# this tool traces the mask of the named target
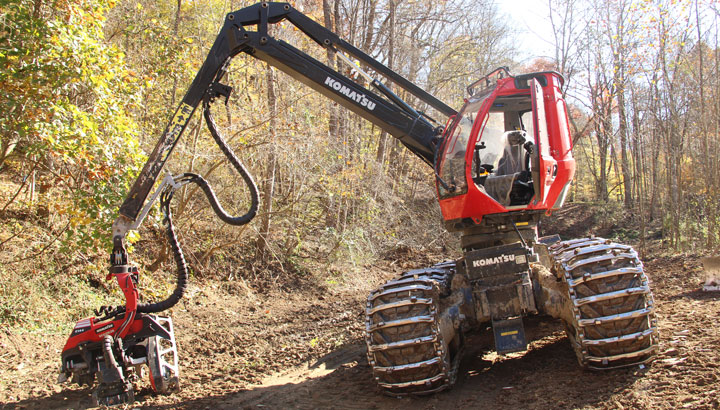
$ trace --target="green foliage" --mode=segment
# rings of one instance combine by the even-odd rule
[[[163,130],[169,117],[182,97],[181,93],[189,84],[208,50],[196,41],[190,33],[207,31],[207,37],[214,36],[217,28],[211,26],[215,24],[214,20],[207,21],[204,27],[199,28],[180,19],[184,12],[188,12],[186,3],[177,16],[177,1],[146,1],[124,1],[110,11],[104,29],[108,42],[122,49],[126,55],[127,64],[132,68],[142,92],[143,100],[142,111],[138,112],[136,118],[148,139],[144,141],[153,145],[157,137]],[[204,4],[212,9],[218,6]],[[193,6],[203,2],[193,2]]]
[[[21,328],[25,331],[31,331],[51,327],[60,326],[60,331],[64,333],[80,318],[90,316],[98,306],[117,303],[120,299],[119,295],[112,295],[91,285],[86,275],[63,275],[61,280],[56,267],[51,264],[46,264],[42,271],[30,270],[23,273],[19,273],[4,267],[0,267],[0,275],[3,279],[0,283],[0,323],[11,328]]]
[[[0,130],[3,141],[18,140],[20,160],[34,164],[41,173],[41,182],[48,190],[41,201],[67,222],[65,248],[89,251],[106,244],[113,216],[112,209],[119,203],[137,172],[143,157],[137,141],[137,126],[130,113],[137,106],[137,79],[125,66],[123,52],[104,42],[102,27],[105,14],[114,2],[105,0],[57,2],[51,7],[40,2],[8,1],[2,8],[4,25],[0,34],[0,91],[4,96],[0,104],[5,115],[0,120]]]

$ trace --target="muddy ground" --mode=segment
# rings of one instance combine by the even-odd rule
[[[484,350],[489,338],[481,334],[470,337],[456,386],[450,391],[423,398],[393,398],[382,395],[375,386],[365,357],[363,304],[369,289],[404,269],[427,263],[421,256],[403,255],[404,262],[385,261],[368,270],[367,279],[343,284],[303,282],[294,291],[255,292],[237,282],[205,283],[203,287],[192,287],[189,296],[173,312],[181,359],[182,391],[162,398],[151,394],[147,382],[140,383],[136,404],[127,408],[192,409],[280,408],[397,409],[520,408],[535,409],[575,408],[590,409],[720,409],[720,295],[701,292],[702,273],[697,256],[673,256],[646,260],[646,270],[652,281],[661,329],[660,354],[653,365],[598,373],[581,370],[559,323],[552,321],[531,321],[527,330],[538,337],[526,353],[500,357]],[[0,335],[0,408],[59,409],[91,407],[90,389],[55,385],[64,335],[21,335],[3,331]]]

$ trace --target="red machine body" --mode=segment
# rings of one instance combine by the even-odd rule
[[[486,87],[477,91],[470,87],[472,94],[458,114],[450,119],[438,164],[440,178],[437,185],[440,208],[449,229],[458,230],[471,224],[480,224],[485,215],[513,212],[540,211],[548,212],[561,207],[575,172],[575,161],[571,152],[572,144],[567,116],[567,108],[561,92],[563,77],[555,72],[532,73],[520,76],[510,76],[505,69],[499,69],[474,84],[482,83]],[[507,143],[502,141],[503,133],[498,131],[524,131],[534,148],[532,153],[526,151],[528,167],[522,166],[517,171],[529,173],[530,178],[528,188],[532,188],[532,195],[527,195],[526,200],[518,199],[509,201],[496,190],[486,189],[489,182],[502,178],[511,186],[514,177],[506,175],[499,175],[498,162],[503,161],[496,148],[507,148]],[[491,151],[494,146],[495,154],[488,152],[484,162],[481,154]],[[442,186],[441,179],[450,184],[449,189]],[[490,170],[478,166],[492,165]],[[483,171],[489,171],[483,180]]]
[[[91,343],[98,343],[106,336],[112,336],[116,338],[123,338],[127,335],[139,332],[143,327],[143,322],[142,317],[136,317],[137,313],[138,291],[136,286],[138,271],[126,273],[114,274],[121,289],[125,297],[125,306],[124,315],[118,319],[112,320],[115,316],[105,319],[94,317],[85,318],[77,322],[70,336],[63,349],[63,353],[76,349],[79,345]]]
[[[150,384],[155,392],[163,394],[177,390],[178,386],[178,360],[172,323],[170,318],[138,312],[138,271],[133,267],[124,272],[108,274],[108,278],[115,277],[125,297],[125,305],[114,308],[106,306],[95,312],[98,317],[85,318],[77,322],[62,351],[62,365],[59,382],[71,379],[80,385],[93,385],[96,377],[100,383],[98,387],[93,393],[93,402],[97,405],[113,405],[131,402],[135,399],[131,381],[138,379],[139,367],[148,366]]]

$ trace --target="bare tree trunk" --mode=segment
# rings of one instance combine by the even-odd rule
[[[714,66],[714,75],[711,77],[715,83],[713,88],[714,100],[714,114],[714,125],[709,128],[714,128],[714,135],[720,135],[720,91],[720,81],[717,80],[720,78],[720,47],[718,41],[718,21],[716,17],[715,23]],[[707,242],[708,249],[713,249],[718,246],[717,238],[720,233],[718,223],[719,214],[716,205],[709,208],[708,244]],[[719,141],[713,141],[714,146],[710,155],[716,160],[711,163],[711,170],[710,175],[714,176],[718,176],[718,168],[717,159],[720,155],[718,151]],[[713,178],[711,187],[713,203],[717,204],[720,187],[717,178]]]
[[[645,193],[646,182],[643,177],[646,173],[644,156],[641,147],[643,143],[643,134],[642,125],[639,114],[640,109],[638,99],[633,87],[631,84],[630,89],[630,97],[632,109],[632,150],[634,166],[634,192],[637,204],[641,227],[640,238],[640,251],[641,257],[645,257],[646,247],[647,226],[646,203],[646,191]]]
[[[329,109],[328,128],[328,136],[331,140],[337,137],[338,133],[338,107],[336,103],[330,100],[327,104]],[[335,31],[333,23],[333,15],[330,0],[323,0],[322,4],[323,8],[323,14],[324,24],[327,29],[331,31]],[[328,47],[327,54],[328,65],[331,69],[335,67],[334,54]],[[335,0],[336,3],[341,0]]]
[[[40,18],[42,5],[42,0],[34,0],[33,11],[33,18],[36,19]]]
[[[364,31],[363,46],[363,51],[369,52],[371,47],[373,38],[374,28],[376,13],[376,8],[377,0],[370,0],[368,5],[367,16],[367,23]]]
[[[388,135],[385,131],[381,131],[381,133],[378,142],[378,147],[376,155],[376,161],[382,165],[384,165],[385,159],[386,147],[387,143]]]
[[[698,116],[700,124],[702,151],[701,163],[703,167],[704,178],[709,188],[710,195],[706,195],[704,199],[704,205],[707,215],[707,233],[705,242],[707,249],[712,249],[713,245],[712,232],[714,230],[712,214],[716,213],[710,209],[712,209],[716,207],[712,197],[712,187],[717,176],[712,173],[712,167],[711,163],[717,161],[717,158],[711,159],[710,155],[708,133],[709,135],[709,128],[707,122],[705,103],[705,97],[704,64],[703,57],[704,53],[703,46],[703,41],[701,33],[701,20],[699,12],[698,0],[695,0],[696,28],[697,36],[698,62],[698,78],[700,98],[700,111]]]
[[[629,23],[626,17],[626,5],[624,1],[620,4],[616,4],[617,8],[613,8],[617,13],[615,25],[616,35],[611,37],[610,42],[615,69],[614,74],[614,82],[617,101],[619,124],[618,132],[620,137],[621,166],[624,192],[624,203],[626,209],[632,209],[633,205],[631,168],[627,151],[628,149],[628,131],[625,96],[627,81],[625,74],[628,68],[625,56],[627,49],[625,34]],[[612,7],[607,7],[608,12]]]
[[[396,9],[397,5],[396,0],[390,0],[388,4],[389,10],[388,24],[389,24],[388,32],[387,62],[387,67],[393,70],[394,66],[395,30]],[[384,166],[387,158],[389,139],[389,133],[382,131],[379,139],[377,152],[376,156],[376,160]],[[387,81],[386,84],[389,88],[391,82]]]
[[[5,162],[10,155],[13,151],[17,144],[17,140],[12,138],[8,134],[7,139],[3,138],[0,142],[0,171],[1,171]]]
[[[387,66],[391,69],[394,69],[394,62],[396,42],[396,25],[398,0],[389,0],[389,17],[388,48],[387,52],[388,58],[388,62]],[[398,165],[397,162],[398,152],[397,141],[393,138],[388,141],[386,140],[385,152],[387,152],[387,144],[390,143],[390,153],[389,158],[392,164]],[[388,80],[386,84],[390,88],[392,83]]]
[[[274,191],[276,174],[277,155],[275,151],[274,144],[270,144],[268,151],[268,155],[265,176],[263,187],[263,200],[261,214],[261,224],[259,234],[256,242],[257,250],[257,259],[264,260],[268,257],[268,239],[270,231],[272,208],[272,199]],[[271,67],[266,67],[267,89],[267,101],[270,114],[270,141],[276,141],[276,133],[277,122],[276,118],[277,106],[277,99],[275,91],[275,83],[274,72]]]
[[[629,210],[633,208],[632,185],[631,166],[629,162],[628,149],[628,129],[625,105],[625,80],[621,74],[624,69],[622,65],[618,71],[618,77],[616,81],[618,105],[619,127],[618,131],[620,135],[621,153],[621,164],[624,192],[624,200],[625,208]],[[621,60],[618,64],[624,64]]]

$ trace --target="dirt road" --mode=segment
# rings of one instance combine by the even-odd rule
[[[500,357],[482,349],[491,341],[484,333],[470,337],[456,386],[450,391],[423,398],[395,398],[384,396],[377,391],[365,358],[363,305],[368,289],[384,280],[381,270],[396,270],[413,266],[385,266],[371,271],[366,281],[320,290],[309,284],[301,284],[292,292],[275,291],[260,295],[234,283],[218,283],[191,289],[190,295],[173,312],[181,359],[182,392],[162,398],[151,395],[147,383],[142,385],[133,408],[182,409],[290,408],[385,409],[419,409],[502,408],[545,409],[568,408],[597,409],[720,409],[720,295],[700,292],[702,275],[697,257],[676,256],[644,261],[655,295],[661,333],[660,355],[652,365],[599,373],[580,370],[559,322],[531,322],[527,330],[539,337],[526,353]],[[54,385],[64,336],[19,335],[0,330],[0,408],[65,409],[90,407],[90,389]]]

